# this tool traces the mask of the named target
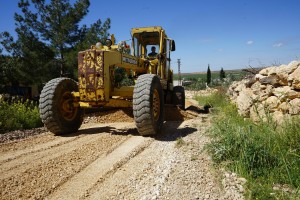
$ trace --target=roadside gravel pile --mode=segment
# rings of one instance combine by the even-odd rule
[[[9,132],[2,134],[0,134],[0,144],[3,143],[14,141],[18,140],[23,139],[37,135],[39,135],[47,132],[45,128],[43,127],[39,128],[37,128],[26,130],[18,130]]]
[[[105,123],[124,122],[133,122],[133,113],[132,108],[125,108],[121,109],[115,109],[97,112],[95,113],[90,113],[85,115],[83,123],[85,124],[88,123]]]

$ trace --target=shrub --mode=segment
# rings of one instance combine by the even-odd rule
[[[23,129],[28,129],[42,126],[43,125],[39,116],[39,113],[37,105],[33,102],[31,101],[27,101],[24,103],[18,102],[9,104],[8,102],[3,101],[1,102],[0,103],[0,133],[4,133],[4,132]]]

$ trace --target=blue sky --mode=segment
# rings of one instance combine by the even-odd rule
[[[88,15],[83,19],[82,23],[88,25],[100,18],[103,22],[107,17],[111,18],[111,26],[110,33],[114,33],[118,41],[130,39],[130,29],[134,27],[141,27],[157,25],[162,26],[166,31],[169,37],[176,41],[176,50],[172,55],[172,66],[177,73],[177,58],[181,59],[182,72],[197,72],[206,71],[209,63],[212,70],[229,69],[236,69],[245,68],[249,66],[256,67],[268,66],[274,64],[286,64],[293,60],[300,60],[300,0],[196,0],[175,1],[153,0],[144,1],[138,0],[111,0],[107,1],[99,0],[90,0],[91,4]],[[18,0],[0,0],[0,32],[5,31],[14,32],[14,12],[19,12],[17,5]]]

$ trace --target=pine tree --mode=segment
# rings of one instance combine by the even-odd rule
[[[207,80],[206,81],[208,86],[211,82],[211,73],[210,66],[208,63],[207,74]]]
[[[225,72],[223,69],[224,68],[221,68],[220,73],[220,80],[222,80],[226,77]]]
[[[41,0],[20,0],[18,5],[21,10],[20,14],[15,12],[16,30],[18,37],[16,41],[12,38],[10,34],[6,32],[0,33],[0,42],[2,46],[15,62],[8,67],[19,72],[14,79],[26,79],[36,82],[45,82],[52,78],[68,74],[72,79],[73,70],[77,68],[77,52],[86,48],[97,42],[101,38],[109,36],[108,31],[110,27],[110,19],[108,19],[102,24],[100,19],[89,27],[85,25],[79,27],[79,23],[88,12],[88,8],[90,4],[89,0],[78,0],[71,5],[70,0],[53,0],[49,1]],[[35,9],[31,9],[34,5]]]

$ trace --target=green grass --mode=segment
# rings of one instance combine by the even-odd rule
[[[24,103],[12,103],[10,104],[4,101],[0,101],[0,133],[4,133],[9,131],[25,129],[29,129],[43,126],[43,125],[40,118],[38,109],[37,105],[32,102],[28,101]]]
[[[300,122],[299,117],[287,122],[281,127],[276,126],[272,121],[268,124],[264,123],[259,124],[255,124],[249,120],[245,120],[239,116],[236,107],[230,103],[224,93],[219,92],[207,97],[196,97],[200,103],[208,103],[215,107],[217,111],[213,118],[213,125],[209,132],[212,138],[212,142],[207,147],[213,159],[217,164],[224,165],[231,170],[248,179],[246,187],[247,192],[246,195],[249,199],[300,199],[300,195],[299,191],[300,185]],[[288,188],[296,193],[285,192],[282,190],[272,190],[275,184]]]
[[[176,140],[176,147],[179,148],[185,145],[186,143],[183,139],[182,137],[178,137]]]

